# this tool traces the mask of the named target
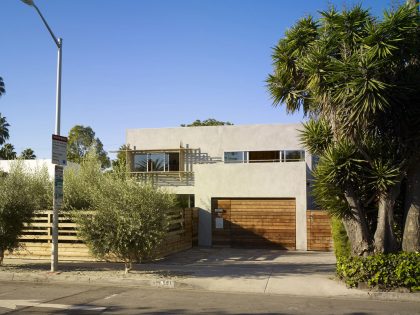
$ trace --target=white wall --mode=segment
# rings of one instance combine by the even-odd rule
[[[51,179],[54,177],[54,172],[55,164],[51,164],[51,159],[38,159],[34,160],[0,160],[0,170],[7,172],[9,172],[10,169],[13,164],[19,161],[22,161],[24,165],[28,170],[33,171],[43,169],[41,168],[46,167],[49,175]],[[78,165],[78,164],[70,162],[69,161],[68,165]]]
[[[51,179],[54,175],[54,164],[51,163],[51,159],[39,159],[35,160],[18,160],[23,162],[25,168],[32,171],[39,170],[43,168],[44,167],[46,167]],[[0,169],[8,173],[12,165],[19,161],[13,160],[0,160]]]
[[[224,151],[272,150],[303,149],[299,141],[297,129],[302,128],[301,124],[274,124],[272,125],[251,125],[196,127],[160,128],[128,129],[126,133],[126,143],[139,149],[149,150],[158,149],[175,149],[180,147],[180,142],[185,148],[187,144],[191,149],[200,149],[204,153],[208,153],[210,156],[223,158]]]

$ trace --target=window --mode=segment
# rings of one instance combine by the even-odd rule
[[[249,163],[259,163],[276,162],[280,162],[280,151],[250,151],[249,154]]]
[[[178,152],[172,153],[158,152],[160,153],[142,153],[134,155],[134,171],[139,172],[160,172],[175,171],[179,171],[180,167],[179,166],[180,160]]]
[[[302,150],[286,150],[284,151],[283,152],[283,156],[282,161],[285,162],[290,162],[305,161],[305,152]]]
[[[225,163],[246,163],[246,152],[240,151],[236,151],[238,152],[225,152],[224,155],[224,159]]]
[[[277,151],[271,150],[269,151],[233,151],[224,153],[224,163],[262,163],[285,162],[292,162],[305,161],[305,150],[279,150]]]

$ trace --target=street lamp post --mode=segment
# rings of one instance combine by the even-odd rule
[[[55,127],[55,134],[60,135],[61,108],[61,90],[62,56],[62,38],[57,38],[52,31],[39,9],[35,4],[33,0],[20,0],[35,9],[41,18],[53,39],[58,49],[57,70],[56,97],[56,104]],[[53,213],[52,236],[51,259],[51,271],[53,272],[57,271],[58,263],[58,209],[59,207],[56,203],[56,199],[57,198],[53,197]],[[56,171],[55,169],[54,179],[56,180]],[[57,164],[55,168],[61,168],[63,166],[57,166]],[[54,194],[55,197],[55,191]]]

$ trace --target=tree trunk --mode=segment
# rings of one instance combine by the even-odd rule
[[[383,194],[379,197],[378,210],[377,225],[376,230],[374,236],[374,247],[375,253],[389,253],[396,252],[399,248],[397,240],[395,234],[393,230],[394,220],[393,218],[395,201],[399,193],[400,189],[400,183],[391,188],[388,192]]]
[[[125,262],[125,274],[128,274],[132,269],[132,264],[131,260],[127,262]]]
[[[3,265],[4,255],[4,249],[0,248],[0,265]]]
[[[404,229],[402,247],[403,251],[410,252],[420,252],[420,161],[415,162],[415,166],[410,169],[407,174],[407,186],[405,200],[405,214]]]
[[[351,246],[352,255],[357,256],[368,256],[371,252],[370,241],[370,237],[366,219],[358,199],[352,188],[348,188],[345,193],[345,196],[351,210],[351,215],[342,219],[345,228],[350,242]]]

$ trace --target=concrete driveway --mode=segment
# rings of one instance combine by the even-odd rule
[[[148,271],[168,270],[182,282],[202,289],[220,291],[252,292],[295,295],[322,296],[366,295],[366,291],[347,289],[345,285],[335,279],[335,255],[331,252],[309,252],[260,249],[214,248],[193,248],[193,249],[172,255],[156,263],[143,265]]]

